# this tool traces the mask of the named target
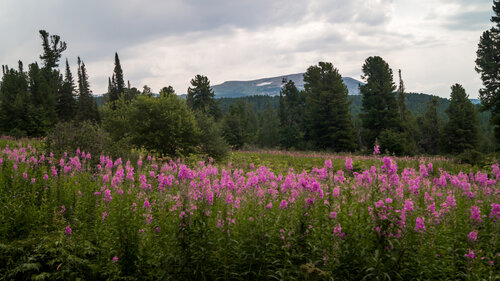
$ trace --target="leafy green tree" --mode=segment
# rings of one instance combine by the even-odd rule
[[[422,148],[425,153],[432,154],[437,154],[441,151],[439,150],[442,130],[442,121],[438,113],[438,109],[439,101],[437,97],[433,97],[428,103],[428,107],[420,123],[420,130],[421,134],[419,144]]]
[[[66,63],[65,77],[63,83],[58,95],[56,110],[57,110],[59,121],[68,121],[73,120],[76,112],[76,98],[75,100],[76,92],[76,88],[72,74],[69,65],[67,58]]]
[[[479,141],[478,117],[474,105],[471,103],[465,90],[460,84],[456,84],[451,87],[451,97],[450,104],[446,112],[449,118],[449,120],[444,129],[445,137],[445,146],[448,152],[455,153],[461,153],[468,149],[476,149]]]
[[[284,86],[280,92],[278,113],[280,122],[279,139],[281,147],[286,149],[293,148],[298,148],[302,147],[304,132],[303,125],[304,127],[305,97],[304,93],[299,91],[292,80],[283,79]]]
[[[222,126],[221,122],[216,122],[212,116],[204,114],[198,111],[199,112],[195,112],[196,121],[201,134],[200,135],[199,144],[200,152],[219,161],[228,155],[229,147],[223,136]],[[169,97],[176,97],[171,95],[166,96]]]
[[[395,93],[396,88],[393,81],[393,74],[388,64],[380,56],[374,56],[366,59],[362,68],[363,74],[362,78],[366,80],[366,84],[360,86],[360,92],[362,96],[362,112],[360,116],[364,128],[363,135],[364,142],[367,147],[372,147],[382,131],[386,130],[390,130],[394,132],[399,132],[401,128],[398,106]]]
[[[103,109],[103,126],[110,134],[114,141],[119,141],[123,138],[127,138],[134,146],[139,148],[143,147],[150,150],[163,154],[171,156],[176,156],[187,155],[196,151],[199,142],[200,132],[197,127],[194,114],[190,111],[185,102],[174,96],[168,96],[156,98],[146,95],[142,95],[130,102],[126,102],[123,97],[118,100],[115,110],[111,109],[109,105],[105,105]]]
[[[306,99],[306,112],[308,127],[308,135],[309,139],[317,148],[324,149],[331,149],[335,151],[353,151],[356,147],[356,140],[354,132],[352,119],[349,107],[348,95],[348,91],[337,69],[329,62],[319,62],[317,66],[310,66],[304,75],[304,83]]]
[[[494,126],[496,140],[500,142],[500,1],[493,1],[493,8],[494,14],[490,20],[495,24],[492,28],[484,32],[480,38],[478,46],[476,64],[476,71],[481,74],[481,78],[483,82],[484,88],[480,89],[480,99],[483,105],[483,110],[491,110],[492,112],[491,122]]]
[[[206,76],[200,75],[196,75],[190,82],[192,86],[188,88],[188,91],[186,100],[188,105],[192,110],[199,111],[212,116],[217,120],[220,116],[220,110],[217,103],[215,99],[214,100],[215,95],[210,85],[210,82]]]
[[[78,56],[78,91],[77,112],[76,119],[79,121],[87,121],[85,120],[96,122],[100,121],[99,113],[97,109],[97,105],[95,100],[91,92],[85,65],[83,61]]]

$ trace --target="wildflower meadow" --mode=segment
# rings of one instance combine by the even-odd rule
[[[500,169],[497,163],[484,170],[469,171],[448,159],[417,158],[409,159],[378,156],[359,156],[315,157],[320,164],[310,169],[294,169],[293,164],[273,166],[270,157],[268,166],[250,162],[254,154],[241,152],[229,163],[215,163],[211,160],[195,162],[178,159],[161,159],[146,155],[132,161],[100,155],[92,155],[83,151],[69,151],[57,157],[43,148],[38,140],[17,140],[2,138],[0,145],[0,279],[7,280],[383,280],[497,280],[499,271],[500,255],[499,231],[500,213],[499,195]],[[285,155],[300,160],[301,156]],[[279,158],[277,153],[268,156]]]

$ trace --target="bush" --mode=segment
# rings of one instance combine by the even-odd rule
[[[480,165],[484,162],[485,158],[483,154],[480,152],[476,150],[470,149],[471,150],[466,150],[457,156],[456,158],[459,163],[465,163],[473,165]]]
[[[200,152],[204,154],[217,160],[220,160],[224,158],[228,155],[229,147],[228,145],[222,136],[222,130],[220,124],[215,122],[214,118],[206,115],[200,112],[199,111],[196,115],[197,124],[201,131],[200,140]]]
[[[112,110],[109,106],[105,106],[103,110],[103,125],[107,132],[111,135],[111,139],[116,142],[126,139],[136,148],[143,148],[161,154],[172,156],[188,155],[196,151],[196,147],[199,143],[199,130],[196,125],[196,121],[194,115],[188,108],[185,101],[181,100],[176,96],[166,96],[157,98],[146,96],[140,96],[130,103],[126,102],[123,98],[115,103],[116,109]]]
[[[379,136],[379,140],[382,153],[387,151],[396,155],[400,156],[406,153],[406,136],[404,133],[391,130],[383,130]]]

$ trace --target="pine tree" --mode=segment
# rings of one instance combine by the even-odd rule
[[[78,109],[77,114],[77,120],[81,122],[87,120],[95,122],[99,122],[100,120],[96,102],[91,93],[87,74],[85,65],[83,61],[78,56],[78,101],[77,105]]]
[[[163,87],[159,92],[160,96],[165,96],[163,97],[170,96],[174,96],[176,95],[175,91],[172,86],[169,85],[168,87]]]
[[[421,135],[419,144],[423,149],[425,153],[433,155],[439,153],[439,149],[441,133],[442,121],[438,114],[438,105],[439,101],[437,97],[433,97],[428,103],[427,109],[422,119],[421,126]]]
[[[362,97],[362,112],[360,116],[364,130],[363,134],[363,138],[366,146],[370,148],[374,146],[375,141],[383,131],[389,131],[389,135],[393,136],[397,133],[401,131],[401,128],[398,105],[396,99],[395,92],[396,88],[393,81],[393,74],[388,64],[379,56],[367,58],[362,68],[363,74],[362,78],[366,80],[366,84],[359,86]]]
[[[449,120],[444,129],[445,137],[445,146],[448,152],[455,153],[460,153],[469,149],[474,149],[477,147],[479,139],[478,118],[477,113],[474,106],[469,99],[464,88],[460,84],[456,84],[451,87],[451,97],[450,104],[446,112],[449,118]]]
[[[349,107],[348,95],[348,91],[337,69],[329,62],[319,62],[317,66],[310,66],[304,75],[304,83],[306,99],[306,114],[309,127],[308,133],[309,139],[317,148],[324,149],[331,149],[335,151],[351,151],[355,149],[356,143],[352,119]]]
[[[494,14],[490,20],[495,24],[492,28],[484,32],[481,37],[478,46],[476,64],[476,71],[481,74],[481,78],[483,82],[484,88],[480,89],[480,96],[479,96],[483,106],[483,110],[492,110],[492,116],[490,120],[494,127],[496,140],[500,142],[500,1],[493,1],[493,8]]]
[[[125,86],[123,74],[123,69],[122,71],[121,65],[117,52],[115,52],[115,64],[113,74],[111,79],[108,79],[108,102],[114,103],[119,97],[125,93]],[[116,106],[112,104],[112,105],[113,110]]]
[[[280,124],[280,139],[279,137],[281,147],[286,149],[293,148],[301,148],[304,135],[304,131],[303,127],[304,123],[305,99],[304,93],[299,91],[292,80],[287,81],[285,77],[282,82],[284,84],[280,94],[278,113]]]
[[[59,120],[65,121],[69,121],[73,119],[76,113],[76,106],[75,93],[76,89],[71,71],[69,65],[67,58],[66,60],[66,66],[65,75],[62,87],[61,87],[57,101],[57,111]]]
[[[192,110],[199,111],[212,116],[217,120],[221,114],[219,108],[215,99],[215,95],[210,85],[210,82],[206,76],[200,75],[196,75],[190,82],[192,86],[188,88],[188,92],[186,100],[187,104]]]
[[[401,125],[402,131],[405,135],[406,142],[405,143],[405,149],[404,154],[413,154],[417,148],[415,140],[416,134],[416,122],[414,117],[411,111],[407,109],[406,102],[406,97],[405,88],[400,68],[398,72],[399,80],[399,86],[397,92],[397,97],[399,113],[399,117],[401,121]]]

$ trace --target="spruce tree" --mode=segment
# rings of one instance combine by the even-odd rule
[[[57,101],[57,109],[58,117],[60,121],[69,121],[73,119],[76,113],[76,106],[75,93],[76,89],[71,71],[69,65],[67,58],[66,61],[66,65],[64,81],[59,93]]]
[[[442,126],[442,121],[438,114],[438,105],[439,101],[437,97],[433,97],[428,103],[427,109],[423,116],[421,123],[421,135],[420,139],[419,144],[423,149],[425,153],[430,154],[438,154],[440,150],[439,149],[441,136]]]
[[[445,147],[448,152],[455,153],[460,153],[469,149],[474,149],[477,147],[479,140],[478,116],[474,106],[469,99],[464,88],[460,84],[456,84],[451,87],[451,97],[450,104],[446,112],[449,118],[449,120],[444,129],[445,137]]]
[[[481,37],[478,46],[476,64],[476,71],[480,73],[484,88],[480,89],[480,99],[483,106],[483,110],[492,110],[492,115],[490,120],[494,127],[496,140],[500,143],[500,1],[493,1],[493,8],[494,14],[490,20],[495,24],[492,28],[484,32]]]
[[[96,102],[91,92],[85,65],[83,61],[78,57],[78,94],[77,113],[77,120],[81,122],[87,120],[95,122],[99,122],[100,120]]]
[[[417,148],[415,139],[416,137],[416,122],[414,117],[411,111],[407,109],[406,102],[406,97],[405,88],[400,68],[398,72],[399,80],[399,86],[397,92],[397,97],[399,113],[399,117],[401,121],[401,129],[405,136],[405,144],[403,154],[414,154]]]
[[[216,101],[214,92],[210,86],[210,82],[206,76],[200,75],[196,75],[190,82],[192,86],[188,88],[187,92],[188,92],[186,100],[187,104],[192,110],[199,111],[212,116],[217,120],[220,116],[220,110]]]
[[[282,82],[284,84],[280,93],[280,98],[279,102],[278,115],[280,123],[280,127],[279,131],[280,135],[279,139],[281,147],[286,149],[295,148],[301,148],[303,145],[304,130],[303,128],[304,124],[305,96],[303,92],[299,91],[292,80],[287,81],[285,77]]]
[[[375,140],[379,137],[382,132],[386,131],[388,136],[396,136],[397,133],[401,132],[400,115],[395,93],[396,88],[393,81],[393,74],[388,64],[380,56],[374,56],[366,59],[362,68],[363,74],[362,78],[366,80],[366,84],[359,86],[362,97],[362,112],[360,116],[364,130],[363,137],[365,145],[370,149],[375,144]],[[398,143],[397,140],[392,143]]]
[[[351,114],[349,108],[348,91],[337,69],[333,67],[332,63],[326,62],[319,62],[317,66],[310,66],[304,75],[304,83],[306,99],[306,110],[308,125],[308,135],[309,139],[318,149],[331,149],[335,151],[351,151],[355,149],[356,143]]]

